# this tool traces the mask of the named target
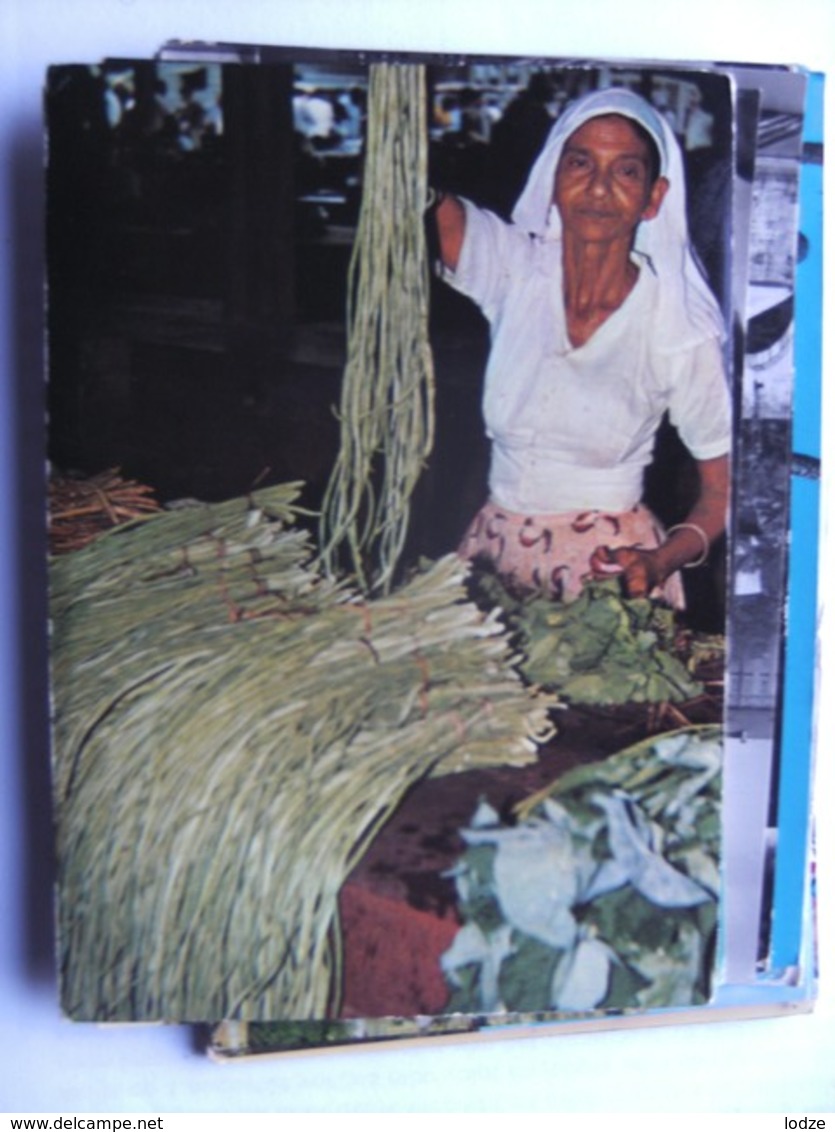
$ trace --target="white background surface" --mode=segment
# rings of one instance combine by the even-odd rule
[[[45,67],[52,63],[95,62],[104,56],[149,56],[167,39],[182,38],[326,47],[797,63],[831,73],[828,106],[835,92],[835,4],[830,0],[699,0],[695,3],[614,0],[39,0],[6,0],[0,11],[0,73],[2,150],[0,304],[0,489],[0,568],[2,623],[0,667],[0,1111],[176,1112],[569,1111],[768,1112],[835,1111],[835,1020],[833,918],[835,855],[833,830],[832,673],[824,680],[818,759],[822,996],[814,1015],[785,1019],[419,1049],[333,1054],[224,1067],[209,1064],[186,1027],[103,1028],[65,1023],[59,1016],[48,948],[49,823],[37,621],[42,565],[29,543],[40,527],[36,481],[41,468],[40,232],[37,187],[20,176],[41,145],[40,94]],[[826,371],[833,379],[832,334],[828,333]],[[831,578],[831,552],[827,549],[822,571]],[[833,430],[826,412],[825,453]],[[824,619],[824,658],[830,632]]]

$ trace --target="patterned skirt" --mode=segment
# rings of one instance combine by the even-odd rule
[[[461,557],[489,559],[510,588],[523,591],[540,591],[560,600],[571,600],[578,595],[585,581],[591,577],[589,559],[598,546],[653,549],[664,542],[664,528],[642,503],[625,512],[586,511],[534,516],[515,513],[488,501],[478,512],[465,533],[458,550]],[[685,604],[681,576],[676,572],[651,596],[662,598],[674,608],[683,609]]]

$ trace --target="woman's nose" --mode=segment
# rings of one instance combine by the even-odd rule
[[[590,175],[589,190],[593,195],[599,197],[605,196],[608,192],[610,187],[610,181],[608,173],[604,170],[598,169],[594,169]]]

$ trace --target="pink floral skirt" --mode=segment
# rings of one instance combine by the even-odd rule
[[[511,587],[527,591],[540,591],[560,600],[571,600],[579,594],[585,581],[591,577],[589,559],[598,546],[653,549],[664,542],[664,528],[642,503],[625,512],[586,511],[534,516],[515,513],[488,501],[478,512],[468,528],[458,549],[459,555],[470,560],[479,557],[491,560],[499,574]],[[684,595],[680,575],[676,572],[652,596],[662,598],[675,608],[684,608]]]

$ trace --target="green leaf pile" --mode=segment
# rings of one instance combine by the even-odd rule
[[[578,1012],[695,1005],[708,1000],[716,931],[719,871],[721,729],[715,726],[685,728],[645,741],[596,764],[576,768],[524,803],[515,824],[502,823],[488,802],[482,801],[468,829],[460,831],[468,847],[453,870],[462,927],[440,962],[451,990],[450,1012]]]
[[[515,637],[515,643],[521,655],[519,670],[529,683],[554,691],[570,702],[609,705],[631,703],[682,702],[702,694],[703,687],[671,651],[675,635],[674,611],[651,599],[629,599],[622,596],[617,580],[588,583],[573,602],[559,602],[543,595],[514,596],[494,573],[478,568],[473,577],[475,600],[500,607]]]

